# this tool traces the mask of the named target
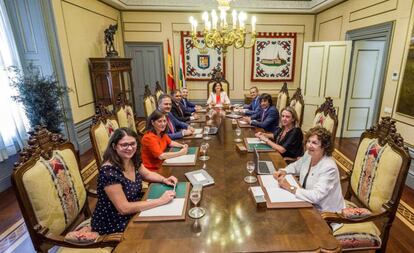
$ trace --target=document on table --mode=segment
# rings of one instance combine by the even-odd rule
[[[261,144],[265,142],[262,141],[258,138],[246,138],[248,144]]]
[[[194,130],[194,134],[202,134],[203,130],[202,128],[195,128]]]
[[[302,202],[303,200],[298,199],[295,195],[288,191],[280,187],[277,180],[271,175],[260,175],[263,185],[263,186],[266,190],[269,196],[270,201],[273,202]],[[286,175],[287,180],[292,186],[299,187],[299,186],[295,179],[294,179],[292,175]]]
[[[188,155],[183,155],[181,156],[168,159],[165,160],[164,163],[169,165],[174,164],[190,164],[195,162],[196,156],[195,154],[186,154]]]
[[[143,211],[139,214],[140,217],[144,217],[163,216],[179,216],[182,214],[185,202],[185,198],[174,198],[172,201],[164,205]],[[151,199],[147,200],[151,202]]]

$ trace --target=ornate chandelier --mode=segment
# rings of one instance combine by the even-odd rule
[[[232,22],[231,27],[227,22],[227,12],[230,8],[230,2],[233,0],[217,0],[218,4],[219,16],[218,18],[216,10],[211,10],[211,22],[207,10],[201,15],[205,25],[203,33],[204,41],[204,45],[201,45],[197,37],[197,29],[198,21],[191,16],[189,19],[192,29],[191,35],[194,46],[199,49],[210,48],[222,48],[224,55],[227,51],[227,47],[234,45],[234,47],[238,49],[243,47],[248,49],[254,45],[256,38],[256,32],[255,28],[256,24],[256,17],[252,15],[251,22],[252,29],[251,34],[250,43],[246,44],[246,35],[251,33],[247,33],[245,25],[245,21],[247,20],[247,13],[240,11],[238,14],[236,10],[232,10]]]

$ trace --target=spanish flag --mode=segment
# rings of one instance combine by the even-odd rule
[[[167,81],[169,90],[173,90],[177,88],[176,87],[174,77],[173,64],[170,47],[168,38],[167,40],[168,48],[168,60],[167,58],[168,66]]]

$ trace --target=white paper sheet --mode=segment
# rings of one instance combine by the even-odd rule
[[[202,173],[195,173],[197,174],[193,174],[193,177],[198,181],[203,181],[207,179]]]
[[[199,138],[203,137],[203,134],[199,133],[201,134],[195,134],[195,138]]]
[[[203,131],[203,129],[201,128],[195,128],[194,130],[194,134],[201,134]]]
[[[142,217],[163,216],[177,216],[181,215],[184,207],[185,199],[183,198],[174,198],[172,201],[164,205],[143,211],[138,215]],[[147,200],[150,201],[152,200]]]
[[[269,196],[271,202],[293,202],[304,201],[299,199],[295,197],[295,195],[288,191],[284,189],[280,188],[280,187],[276,179],[271,175],[260,175],[263,185],[263,187],[267,189],[266,190]],[[300,187],[299,186],[296,181],[292,175],[286,175],[286,178],[288,182],[292,185],[296,187]]]
[[[266,143],[262,141],[258,138],[246,138],[249,145],[250,144],[257,144]]]
[[[242,124],[246,125],[249,124],[245,121],[241,120],[239,121],[241,125]]]
[[[261,187],[259,186],[254,186],[250,187],[250,188],[254,196],[264,196],[264,193]]]
[[[173,158],[167,159],[164,162],[164,163],[169,164],[176,164],[187,163],[191,163],[195,161],[195,154],[188,154],[190,155],[185,155]]]

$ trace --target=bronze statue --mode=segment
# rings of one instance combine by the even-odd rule
[[[117,30],[118,26],[117,24],[113,25],[110,25],[109,28],[105,29],[104,33],[105,37],[106,51],[107,57],[114,57],[118,56],[118,52],[115,50],[114,43],[114,36]]]

